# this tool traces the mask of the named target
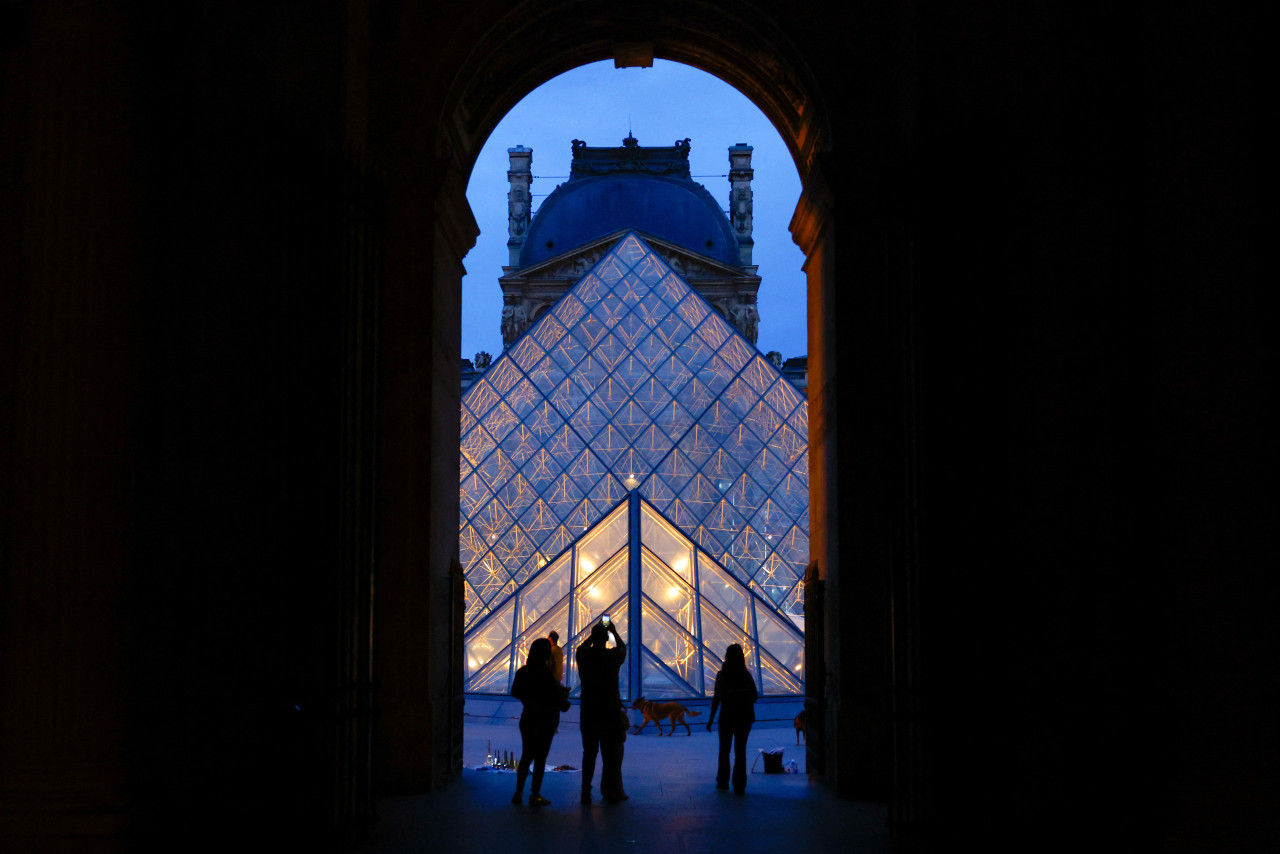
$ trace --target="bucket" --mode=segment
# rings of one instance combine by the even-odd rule
[[[783,761],[784,749],[779,748],[774,751],[763,751],[762,754],[764,761],[764,773],[769,774],[780,774],[784,773],[783,766]]]

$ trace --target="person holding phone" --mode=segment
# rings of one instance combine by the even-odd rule
[[[621,787],[621,746],[627,727],[620,712],[621,702],[618,686],[618,674],[626,656],[626,646],[609,616],[605,614],[599,623],[592,627],[589,638],[577,648],[575,656],[581,681],[581,732],[583,747],[581,804],[592,803],[591,792],[597,753],[602,756],[601,793],[608,803],[617,803],[627,798]],[[607,645],[611,635],[613,640],[612,649]]]

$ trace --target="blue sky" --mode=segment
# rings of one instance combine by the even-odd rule
[[[467,196],[482,233],[464,262],[468,273],[463,280],[462,356],[469,358],[482,349],[496,356],[502,349],[500,330],[501,295],[497,280],[507,259],[507,148],[522,144],[533,149],[533,192],[535,208],[569,173],[572,139],[582,139],[592,146],[617,146],[631,131],[642,146],[668,146],[687,137],[691,140],[691,172],[725,208],[728,204],[728,147],[742,142],[754,146],[754,256],[762,281],[759,296],[759,350],[778,350],[785,358],[807,353],[805,276],[801,269],[804,258],[787,229],[801,190],[794,162],[774,127],[753,103],[726,82],[688,66],[656,59],[653,68],[614,69],[611,60],[579,67],[544,84],[517,104],[498,125],[482,149],[469,181]]]

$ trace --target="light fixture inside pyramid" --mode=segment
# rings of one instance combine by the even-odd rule
[[[570,564],[633,488],[652,513],[745,595],[754,615],[750,625],[738,624],[752,647],[790,644],[803,630],[802,576],[808,559],[807,401],[636,234],[627,234],[464,394],[461,418],[460,558],[465,572],[467,691],[506,693],[510,660],[529,630],[566,632],[576,569],[552,571]],[[653,614],[652,629],[663,640],[636,660],[646,686],[667,678],[671,695],[702,694],[706,674],[689,676],[691,643],[721,656],[697,631],[681,640],[679,620],[666,608]],[[629,559],[612,552],[595,556],[596,599],[616,593],[605,605],[631,610],[610,614],[620,621],[640,608],[643,628],[651,624],[639,591],[631,590]],[[797,693],[799,684],[780,677],[765,693]],[[788,654],[770,655],[788,674],[796,672]],[[703,590],[692,588],[690,608],[696,613]],[[543,586],[540,604],[525,614],[525,606]],[[681,571],[668,563],[652,577]]]

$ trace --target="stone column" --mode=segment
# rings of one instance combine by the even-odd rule
[[[751,166],[752,146],[740,143],[728,148],[731,170],[728,177],[731,185],[730,210],[732,225],[737,240],[739,253],[739,263],[745,266],[752,264],[752,254],[754,243],[752,236],[753,226],[753,193],[751,187],[753,172]]]
[[[510,267],[518,266],[520,252],[526,237],[531,217],[531,170],[532,150],[521,145],[508,149],[510,164],[508,175],[510,186],[508,196],[509,218],[509,237]]]

